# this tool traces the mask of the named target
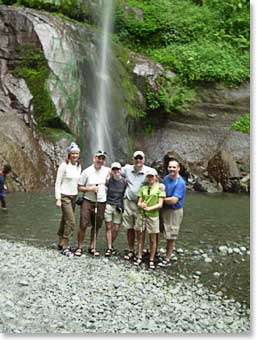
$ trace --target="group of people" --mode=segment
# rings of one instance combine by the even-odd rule
[[[58,248],[62,254],[68,256],[81,256],[83,252],[83,243],[87,228],[91,227],[90,242],[88,251],[91,255],[99,256],[100,254],[96,247],[97,236],[100,228],[105,222],[107,247],[104,256],[110,256],[116,253],[114,244],[121,226],[127,230],[128,250],[123,260],[133,261],[134,265],[139,266],[142,262],[145,237],[145,233],[149,233],[149,268],[154,269],[160,225],[163,229],[163,235],[167,242],[165,258],[157,265],[162,266],[169,265],[182,220],[183,214],[184,199],[186,190],[185,182],[179,173],[181,164],[175,159],[170,160],[168,167],[168,173],[160,183],[157,171],[153,168],[145,165],[145,156],[142,150],[133,153],[133,164],[123,166],[118,162],[112,163],[110,168],[105,166],[107,156],[106,152],[99,150],[93,155],[93,164],[82,171],[80,161],[80,148],[76,143],[72,143],[67,149],[68,155],[66,161],[62,163],[58,169],[55,186],[56,206],[62,209],[62,217],[58,232],[59,239]],[[69,243],[75,227],[75,208],[78,192],[83,193],[80,211],[80,220],[78,234],[78,246],[73,252],[70,248]],[[135,242],[137,238],[137,250],[135,253]]]

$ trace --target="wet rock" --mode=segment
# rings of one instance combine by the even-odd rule
[[[226,255],[228,251],[228,250],[227,246],[220,246],[219,245],[218,250],[222,255]]]
[[[143,268],[138,271],[123,261],[119,262],[104,261],[100,258],[96,260],[86,254],[83,261],[70,260],[60,255],[53,249],[39,249],[22,244],[12,244],[12,253],[4,252],[5,249],[10,249],[10,243],[0,240],[0,245],[3,252],[0,253],[0,272],[5,262],[9,263],[8,273],[14,278],[8,281],[8,289],[2,289],[0,297],[0,303],[8,307],[8,310],[0,310],[0,320],[4,320],[0,325],[0,332],[8,330],[14,333],[84,333],[88,332],[100,334],[107,333],[152,333],[195,333],[201,328],[209,333],[220,331],[232,331],[231,318],[233,322],[233,329],[238,333],[250,328],[249,316],[241,305],[234,303],[234,308],[224,299],[213,294],[201,284],[198,283],[200,271],[195,272],[195,284],[187,277],[181,274],[175,278],[166,275],[160,270],[156,274]],[[28,287],[17,284],[23,280],[15,274],[20,270],[25,275],[34,276],[33,285],[29,290],[29,294],[19,294]],[[19,261],[12,261],[22,253],[27,253],[26,259]],[[2,288],[7,284],[7,278],[3,277]],[[220,329],[215,325],[219,322],[224,325]],[[22,318],[16,317],[22,313]],[[19,300],[17,304],[11,302]],[[170,310],[175,311],[170,315]]]

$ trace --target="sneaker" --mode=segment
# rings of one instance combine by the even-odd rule
[[[163,267],[167,267],[171,265],[171,261],[169,260],[167,260],[163,259],[162,261],[158,263],[158,266]]]

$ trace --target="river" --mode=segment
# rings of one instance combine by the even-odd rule
[[[239,254],[234,253],[223,255],[218,251],[218,246],[226,246],[232,249],[243,247],[250,250],[250,196],[230,194],[212,194],[194,193],[188,192],[186,198],[184,212],[184,218],[179,238],[176,244],[176,250],[182,250],[176,255],[178,261],[174,261],[172,267],[158,270],[166,270],[168,276],[171,272],[181,277],[185,276],[198,281],[213,290],[243,303],[250,304],[250,254],[246,252]],[[55,206],[54,193],[12,193],[7,196],[8,212],[0,211],[0,238],[10,240],[24,241],[39,247],[45,246],[53,248],[56,244],[56,233],[61,213]],[[121,252],[127,248],[126,233],[122,228],[119,235],[115,247]],[[106,246],[105,242],[104,227],[100,232],[97,248],[103,253]],[[159,249],[165,248],[165,241],[160,236]],[[76,228],[71,244],[76,248]],[[79,206],[76,210],[77,226],[79,219]],[[85,249],[88,245],[88,233],[85,242]],[[206,255],[213,262],[205,262]]]

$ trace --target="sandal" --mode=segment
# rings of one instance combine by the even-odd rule
[[[68,248],[66,248],[62,250],[61,254],[68,257],[73,257],[74,255],[70,249]]]
[[[108,257],[110,257],[112,254],[112,250],[113,249],[109,248],[105,251],[105,256]]]
[[[93,248],[89,248],[88,251],[89,254],[93,256],[99,256],[100,255],[99,251],[98,251]]]
[[[117,255],[118,252],[117,249],[113,248],[110,250],[112,251],[112,255]]]
[[[158,266],[163,267],[167,267],[171,265],[171,261],[169,260],[164,260],[166,259],[162,260],[162,262],[158,263]]]
[[[77,248],[74,253],[74,255],[78,257],[82,256],[83,252],[83,249],[81,248]]]
[[[135,253],[133,251],[130,251],[124,256],[124,260],[128,260],[127,261],[131,260],[135,258]]]
[[[155,269],[155,266],[154,261],[150,260],[149,263],[149,269]]]
[[[133,264],[136,266],[140,266],[141,265],[143,261],[141,257],[137,257]]]

